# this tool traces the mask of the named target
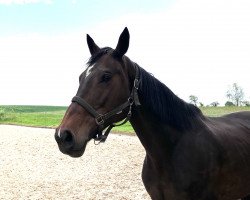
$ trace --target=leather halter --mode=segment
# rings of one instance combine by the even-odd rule
[[[124,124],[128,121],[129,121],[132,114],[132,107],[134,103],[136,106],[140,105],[138,94],[139,82],[139,68],[136,63],[135,65],[136,74],[135,77],[133,87],[131,93],[126,102],[125,102],[119,106],[109,112],[102,114],[98,113],[92,106],[79,96],[75,96],[72,98],[72,102],[76,102],[77,103],[89,112],[95,119],[95,121],[99,128],[99,132],[95,135],[93,139],[98,142],[98,144],[101,142],[105,142],[112,128],[116,126],[120,126]],[[129,107],[129,110],[127,114],[126,118],[124,118],[124,121],[119,124],[115,124],[113,123],[109,125],[104,134],[102,134],[102,132],[105,128],[105,121],[114,116],[121,113],[126,107]]]

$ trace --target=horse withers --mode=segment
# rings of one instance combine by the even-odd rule
[[[249,199],[250,189],[250,112],[242,112],[234,113],[220,117],[207,117],[195,106],[185,102],[174,94],[171,90],[145,70],[125,56],[129,46],[129,33],[126,27],[120,36],[116,49],[108,47],[100,48],[88,34],[87,41],[91,56],[87,64],[87,68],[79,77],[79,87],[76,94],[66,112],[60,126],[56,129],[55,138],[62,153],[75,157],[82,156],[88,142],[92,139],[102,142],[106,140],[110,131],[115,124],[122,119],[129,120],[134,129],[146,152],[142,173],[143,182],[147,191],[153,200],[224,200]],[[105,128],[105,133],[102,133]]]

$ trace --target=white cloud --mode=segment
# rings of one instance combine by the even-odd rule
[[[71,0],[72,5],[73,4],[76,4],[77,2],[77,0]]]
[[[236,82],[243,87],[247,98],[250,98],[250,86],[249,82],[250,66],[250,6],[250,2],[246,0],[233,1],[221,0],[203,0],[205,1],[196,0],[188,1],[182,0],[166,11],[161,13],[150,15],[130,15],[118,20],[108,22],[97,27],[93,32],[99,41],[105,41],[105,45],[110,44],[115,47],[118,35],[127,24],[131,34],[131,42],[128,54],[132,59],[151,72],[173,90],[177,94],[181,97],[187,100],[190,94],[197,95],[201,101],[208,104],[214,101],[220,101],[221,105],[226,100],[225,95],[228,85]]]
[[[246,98],[250,99],[250,86],[249,82],[250,66],[250,1],[246,0],[229,1],[225,0],[193,0],[188,1],[182,0],[163,12],[149,15],[141,14],[129,15],[111,21],[101,22],[99,26],[85,28],[75,33],[55,36],[50,36],[31,34],[0,38],[0,49],[1,55],[0,66],[5,66],[0,68],[0,89],[1,93],[0,104],[42,104],[67,105],[75,94],[78,86],[78,78],[89,55],[85,39],[86,32],[90,34],[98,45],[115,47],[119,36],[124,27],[128,26],[131,36],[130,46],[127,54],[130,58],[162,81],[179,96],[187,101],[190,94],[198,95],[200,101],[207,104],[218,100],[222,105],[225,100],[225,94],[229,84],[236,82],[243,88],[246,94]]]
[[[56,105],[66,105],[70,102],[71,98],[75,93],[78,86],[78,77],[84,66],[85,60],[87,58],[87,49],[83,49],[83,38],[79,35],[66,35],[48,36],[36,34],[32,34],[30,35],[22,35],[0,38],[0,51],[1,53],[0,66],[5,66],[0,68],[0,89],[1,93],[0,104],[33,104]],[[83,54],[86,54],[85,58]]]
[[[51,4],[52,2],[52,0],[0,0],[0,4],[10,5],[15,4],[23,5],[24,4],[29,4],[40,3]]]

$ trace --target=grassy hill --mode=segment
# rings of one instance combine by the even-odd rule
[[[28,126],[53,128],[57,126],[60,122],[65,112],[67,107],[53,106],[20,106],[17,105],[13,106],[0,106],[0,124],[11,124]]]
[[[68,107],[58,106],[26,106],[13,105],[9,106],[0,106],[0,124],[8,124],[38,127],[54,128],[59,125],[65,112]],[[204,114],[210,116],[220,116],[228,113],[246,110],[250,111],[250,107],[203,107],[201,109]],[[113,130],[119,132],[128,132],[132,133],[133,129],[129,123],[119,127],[114,128]]]

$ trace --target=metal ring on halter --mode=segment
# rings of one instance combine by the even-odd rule
[[[129,105],[133,105],[134,101],[132,97],[129,97],[128,99]]]
[[[140,80],[136,79],[134,81],[134,87],[137,91],[139,87],[139,81]]]
[[[103,125],[104,124],[104,120],[103,115],[99,115],[99,116],[95,118],[96,124],[99,125]]]

